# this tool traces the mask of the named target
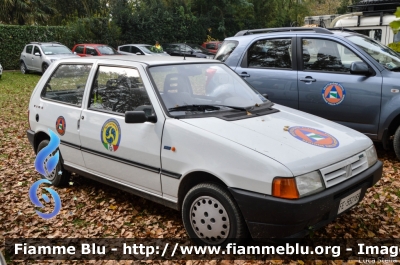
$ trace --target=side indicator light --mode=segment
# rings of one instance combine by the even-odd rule
[[[272,195],[276,197],[288,199],[298,199],[299,197],[299,192],[298,194],[296,183],[294,178],[285,178],[277,177],[279,178],[274,178],[272,185]]]

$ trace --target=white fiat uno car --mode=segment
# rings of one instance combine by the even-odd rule
[[[223,245],[250,235],[256,239],[292,237],[300,237],[328,223],[361,201],[367,190],[381,178],[382,168],[371,140],[359,132],[321,118],[283,106],[274,104],[251,87],[229,67],[218,61],[192,58],[162,57],[107,56],[92,58],[62,59],[51,64],[34,89],[29,106],[29,129],[26,134],[36,153],[49,143],[49,129],[53,130],[61,139],[59,164],[47,178],[56,186],[67,183],[70,171],[109,184],[181,211],[183,222],[189,236],[201,244]]]

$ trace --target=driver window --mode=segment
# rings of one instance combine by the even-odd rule
[[[123,114],[127,111],[143,110],[148,116],[155,114],[151,105],[151,103],[141,78],[137,69],[117,67],[100,66],[97,72],[90,95],[89,108],[93,110],[111,111]]]
[[[303,69],[306,70],[324,71],[331,72],[349,73],[351,63],[356,62],[362,61],[357,55],[350,50],[344,46],[336,42],[324,39],[302,39],[303,63]]]

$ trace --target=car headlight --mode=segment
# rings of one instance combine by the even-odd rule
[[[309,173],[305,174],[292,178],[288,178],[278,177],[274,178],[272,185],[272,196],[288,199],[296,199],[319,192],[324,190],[324,185],[322,181],[320,171],[314,171]]]
[[[375,147],[373,144],[371,147],[366,150],[366,154],[368,165],[368,167],[370,167],[376,163],[378,159]]]
[[[322,191],[324,189],[324,185],[321,179],[321,175],[319,171],[315,171],[295,177],[296,183],[300,198],[301,197]]]

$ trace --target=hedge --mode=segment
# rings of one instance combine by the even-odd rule
[[[0,25],[0,62],[5,70],[19,69],[19,60],[21,52],[26,44],[32,41],[44,42],[55,41],[60,42],[67,46],[72,48],[73,43],[71,40],[71,33],[69,28],[56,26],[49,27],[45,26],[27,26],[5,25]]]
[[[391,43],[387,45],[393,50],[397,52],[400,52],[400,42],[395,42],[397,43]]]
[[[19,64],[20,55],[25,45],[31,42],[49,42],[53,41],[61,43],[72,49],[75,44],[80,43],[101,43],[108,44],[115,47],[118,43],[119,31],[115,25],[111,25],[107,18],[89,18],[87,19],[80,19],[68,26],[29,26],[7,25],[0,25],[0,62],[5,70],[19,69]]]

